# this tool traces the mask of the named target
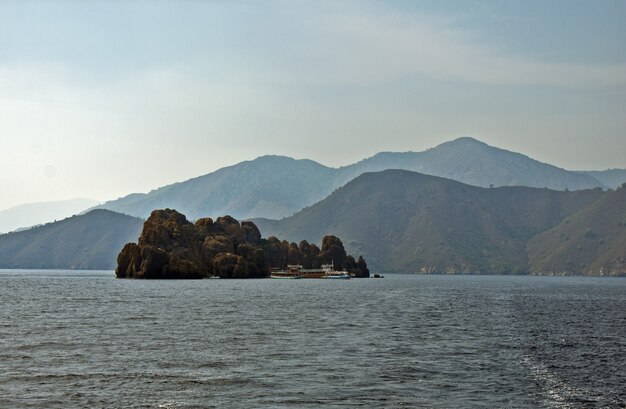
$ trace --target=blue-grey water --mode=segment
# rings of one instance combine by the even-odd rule
[[[169,281],[116,280],[112,272],[26,271],[0,271],[0,408],[68,408],[72,407],[107,408],[282,408],[353,407],[376,408],[527,407],[531,408],[624,407],[626,403],[626,279],[612,278],[392,275],[382,279],[322,280],[225,280]]]

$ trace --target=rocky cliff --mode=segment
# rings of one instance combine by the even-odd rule
[[[218,217],[214,222],[211,218],[202,218],[191,224],[183,214],[171,209],[153,211],[145,223],[138,243],[127,243],[118,255],[116,272],[117,278],[192,279],[216,276],[223,278],[260,278],[268,276],[270,268],[286,268],[287,264],[302,264],[304,268],[314,268],[333,261],[336,268],[344,269],[360,277],[369,277],[367,265],[361,256],[357,261],[347,254],[340,239],[333,236],[324,237],[321,250],[314,244],[303,241],[299,244],[282,241],[275,237],[263,239],[259,230],[255,224],[248,221],[240,222],[229,216]]]

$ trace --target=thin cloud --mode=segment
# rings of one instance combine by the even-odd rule
[[[97,70],[78,59],[7,61],[0,63],[0,185],[5,193],[0,208],[25,202],[87,196],[109,199],[131,192],[145,191],[267,153],[316,159],[328,165],[344,165],[382,150],[421,150],[462,135],[472,135],[494,145],[517,150],[551,163],[572,168],[623,167],[623,101],[626,70],[623,65],[559,64],[535,60],[484,40],[478,33],[459,28],[458,21],[449,16],[399,13],[386,6],[364,6],[360,3],[286,3],[273,7],[253,5],[237,29],[232,29],[232,11],[227,24],[200,38],[186,49],[182,47],[177,61],[152,59],[136,65],[113,72],[106,65]],[[58,172],[52,181],[45,177],[45,165],[54,165]],[[185,41],[175,32],[166,34],[172,43]],[[155,32],[151,42],[158,43],[161,33]],[[119,49],[120,58],[130,51]]]
[[[301,7],[288,15],[299,31],[291,38],[292,46],[285,48],[280,65],[285,67],[291,81],[322,83],[365,83],[386,81],[418,75],[424,75],[443,80],[450,79],[496,85],[527,86],[547,86],[577,88],[597,88],[626,85],[626,64],[570,64],[545,62],[518,55],[513,51],[500,48],[486,41],[476,33],[458,28],[451,17],[435,15],[402,14],[388,8],[374,7],[355,9],[341,6],[322,13],[314,8],[306,10]]]

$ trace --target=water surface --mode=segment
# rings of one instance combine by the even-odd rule
[[[116,280],[112,272],[32,271],[0,270],[0,407],[66,408],[73,407],[189,408],[194,407],[341,408],[448,407],[624,407],[626,403],[626,278],[389,275],[384,279],[322,280],[228,280],[162,281]]]

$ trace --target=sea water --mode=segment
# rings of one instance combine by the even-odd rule
[[[230,280],[164,281],[117,280],[112,272],[4,270],[0,272],[0,408],[128,407],[133,408],[312,408],[527,407],[531,408],[622,407],[626,404],[626,278],[389,275],[384,279],[320,280]]]

